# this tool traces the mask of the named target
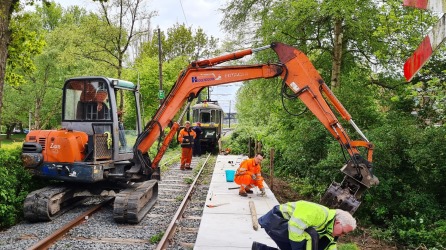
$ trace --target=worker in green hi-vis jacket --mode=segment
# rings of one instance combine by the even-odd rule
[[[271,211],[258,219],[259,223],[266,232],[276,243],[280,250],[335,250],[337,238],[352,231],[356,228],[356,221],[350,213],[340,209],[330,209],[322,205],[306,201],[297,201],[275,206]],[[255,241],[252,243],[252,249],[267,250],[276,249]]]

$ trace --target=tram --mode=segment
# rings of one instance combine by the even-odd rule
[[[202,152],[218,153],[218,142],[221,136],[224,113],[217,101],[212,101],[208,100],[196,104],[191,107],[192,111],[192,125],[196,126],[198,121],[199,123],[200,121],[203,132],[200,139],[201,148]]]

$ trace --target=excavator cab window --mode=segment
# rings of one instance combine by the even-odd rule
[[[79,120],[86,121],[84,120],[99,121],[111,121],[111,116],[109,96],[106,83],[99,80],[73,80],[66,85],[65,92],[64,115],[64,120]]]
[[[123,90],[119,90],[115,89],[115,93],[116,101],[118,108],[118,133],[119,141],[118,139],[119,147],[119,153],[133,153],[133,146],[135,143],[138,135],[137,128],[137,119],[136,100],[134,95],[131,94],[134,92]],[[123,100],[123,102],[120,101]]]

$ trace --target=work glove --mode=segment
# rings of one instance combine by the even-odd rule
[[[252,180],[256,180],[257,178],[258,177],[254,174],[251,175],[252,179]]]

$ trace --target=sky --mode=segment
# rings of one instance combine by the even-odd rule
[[[152,19],[152,24],[153,28],[160,28],[160,30],[165,32],[176,23],[183,24],[195,31],[199,28],[202,28],[206,35],[217,37],[220,41],[224,40],[226,34],[222,30],[219,25],[224,15],[218,9],[223,8],[224,4],[227,0],[148,0],[147,3],[149,8],[158,12],[158,15]],[[235,111],[235,97],[237,89],[242,85],[239,82],[234,84],[222,85],[211,88],[211,99],[218,101],[226,113]],[[60,4],[65,8],[74,5],[80,6],[92,11],[96,10],[98,4],[90,0],[55,0],[55,2]],[[231,103],[231,109],[229,105]]]
[[[211,35],[220,39],[220,40],[224,39],[225,33],[220,29],[219,24],[223,17],[223,15],[219,10],[219,8],[223,8],[226,0],[147,0],[148,7],[152,10],[158,11],[158,15],[152,19],[153,29],[158,27],[163,31],[167,31],[167,28],[171,28],[176,23],[185,24],[195,30],[201,27],[207,35]],[[97,5],[93,0],[55,0],[55,2],[60,4],[65,7],[76,5],[86,8],[88,10],[95,10]]]

